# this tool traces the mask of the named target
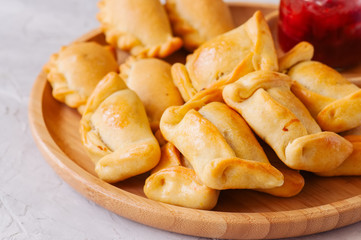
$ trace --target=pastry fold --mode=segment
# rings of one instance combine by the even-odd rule
[[[98,4],[100,11],[97,16],[97,17],[101,24],[102,29],[105,34],[108,43],[123,50],[129,51],[133,55],[148,57],[165,57],[177,50],[182,46],[182,41],[180,38],[172,36],[171,27],[164,8],[158,0],[101,0]]]
[[[361,174],[361,126],[359,126],[359,127],[343,133],[341,133],[348,141],[352,143],[353,147],[353,151],[351,155],[337,168],[333,170],[325,172],[320,172],[316,173],[317,175],[324,176],[360,176]]]
[[[62,47],[60,51],[52,55],[48,64],[44,65],[44,70],[47,74],[47,78],[53,89],[52,92],[53,97],[59,101],[64,103],[70,107],[77,108],[80,113],[83,112],[88,98],[100,80],[108,73],[113,71],[117,71],[118,66],[113,53],[110,47],[101,45],[95,42],[77,42],[65,47]]]
[[[223,98],[227,104],[241,114],[248,124],[260,138],[264,140],[276,153],[281,160],[288,166],[294,169],[315,172],[326,171],[334,169],[340,165],[352,152],[352,144],[334,132],[321,132],[320,128],[305,107],[292,93],[290,89],[292,83],[290,78],[287,75],[270,71],[257,71],[248,74],[235,82],[226,86],[223,91]]]
[[[211,39],[203,44],[190,55],[187,57],[185,66],[179,63],[172,66],[172,73],[174,80],[179,88],[187,88],[179,91],[187,102],[194,94],[215,84],[220,81],[224,81],[231,82],[237,80],[245,72],[250,72],[256,70],[267,70],[278,71],[278,62],[276,52],[271,34],[268,26],[261,12],[257,11],[247,22],[237,28]],[[183,92],[189,93],[184,95]]]
[[[323,130],[337,132],[342,132],[356,127],[361,125],[361,89],[357,86],[346,79],[339,73],[335,70],[319,62],[311,61],[305,61],[294,66],[288,71],[288,75],[296,82],[292,88],[292,92],[304,103]]]
[[[279,58],[279,71],[284,73],[292,67],[298,63],[305,61],[309,61],[312,59],[314,52],[314,48],[312,44],[303,41],[299,43],[295,46],[289,51],[285,53],[282,57]]]
[[[266,193],[274,196],[281,197],[291,197],[295,196],[301,192],[305,184],[305,180],[298,170],[295,170],[288,167],[282,162],[271,148],[267,144],[263,143],[261,145],[267,156],[271,164],[276,168],[282,173],[284,177],[284,181],[283,185],[274,188],[266,189],[254,189],[257,191]]]
[[[160,156],[160,147],[150,128],[146,113],[140,99],[132,90],[128,89],[119,75],[113,72],[108,74],[97,86],[89,99],[80,123],[80,127],[82,142],[95,164],[95,170],[99,177],[105,181],[114,183],[148,171],[154,167],[159,162]]]
[[[251,131],[245,123],[239,120],[240,116],[225,105],[219,106],[220,103],[212,103],[208,106],[206,101],[195,102],[191,101],[182,106],[168,108],[164,113],[161,119],[160,128],[164,137],[176,147],[189,162],[198,176],[204,184],[211,188],[221,190],[221,189],[244,188],[272,188],[283,184],[283,175],[276,169],[270,165],[261,148],[252,134]],[[246,146],[241,143],[246,142],[246,136],[250,142]],[[243,157],[249,157],[254,159],[246,159]]]
[[[159,122],[162,115],[166,108],[173,106],[182,105],[184,102],[178,90],[174,85],[171,74],[171,65],[166,62],[159,59],[152,58],[146,59],[140,59],[130,58],[127,62],[121,65],[120,70],[120,75],[125,81],[128,87],[134,91],[135,91],[142,101],[149,119],[151,128],[155,132],[159,127]]]
[[[156,168],[152,170],[152,174],[147,178],[144,187],[144,192],[147,197],[151,199],[175,205],[199,209],[212,209],[218,201],[219,191],[210,188],[204,185],[199,179],[193,169],[190,169],[182,166],[179,152],[172,143],[167,143],[161,147],[161,159]]]
[[[278,187],[267,189],[254,189],[257,191],[266,193],[274,196],[281,197],[291,197],[295,196],[301,192],[305,184],[305,181],[302,175],[296,170],[291,169],[285,166],[276,165],[276,167],[273,162],[272,165],[274,166],[283,174],[284,178],[284,184]]]
[[[203,43],[217,36],[233,29],[234,25],[230,11],[226,3],[221,0],[211,0],[213,1],[205,0],[167,0],[165,5],[172,27],[174,34],[181,37],[184,43],[184,46],[187,50],[192,51],[199,47]]]

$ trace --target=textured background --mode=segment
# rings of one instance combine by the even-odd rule
[[[0,239],[101,239],[198,239],[193,237],[185,236],[151,228],[128,220],[118,216],[89,201],[76,192],[59,178],[44,160],[34,143],[28,126],[27,107],[31,87],[38,73],[51,54],[59,50],[61,46],[67,44],[79,36],[98,26],[95,16],[97,12],[96,0],[0,0],[0,78],[1,82],[0,95]],[[360,239],[361,233],[361,222],[341,229],[298,239]],[[256,2],[278,3],[278,0],[264,1],[260,0]]]

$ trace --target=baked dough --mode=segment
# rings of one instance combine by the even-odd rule
[[[235,27],[233,21],[230,11],[226,3],[221,0],[167,0],[165,5],[172,27],[174,34],[181,37],[184,43],[184,46],[187,50],[192,51],[208,40],[231,30]]]
[[[172,143],[167,143],[161,147],[161,159],[156,168],[152,170],[152,174],[147,178],[144,187],[144,192],[147,197],[151,199],[175,205],[192,208],[209,210],[215,206],[218,200],[219,192],[204,185],[199,179],[193,169],[190,169],[182,166],[179,152]]]
[[[82,142],[95,164],[95,170],[99,177],[105,181],[114,183],[148,171],[155,167],[159,161],[160,157],[160,147],[150,128],[146,113],[141,101],[135,92],[127,88],[125,84],[117,73],[112,72],[105,76],[105,78],[99,83],[89,99],[80,123]]]
[[[361,125],[361,89],[357,86],[346,79],[339,73],[335,70],[319,62],[313,61],[307,61],[297,64],[288,71],[288,74],[295,82],[292,88],[293,93],[304,103],[323,130],[337,132],[342,132],[356,127]]]
[[[222,134],[235,153],[237,157],[266,163],[269,163],[268,157],[243,118],[236,113],[223,103],[217,102],[213,102],[206,105],[199,110],[200,113],[214,125],[215,125]],[[290,169],[282,164],[273,161],[271,164],[281,172],[284,177],[284,183],[280,186],[274,188],[260,189],[254,189],[256,190],[280,197],[289,197],[297,195],[303,188],[304,184],[304,179],[301,174],[297,171]]]
[[[78,42],[62,48],[58,53],[52,55],[49,63],[44,66],[44,70],[47,74],[47,78],[53,89],[52,92],[53,97],[58,100],[73,108],[77,108],[80,113],[82,113],[86,104],[88,98],[97,84],[108,72],[117,71],[118,66],[110,47],[101,45],[95,42]]]
[[[160,128],[164,137],[170,142],[175,145],[183,155],[190,163],[198,176],[204,184],[211,188],[221,190],[221,189],[244,188],[272,188],[283,184],[283,175],[276,169],[270,165],[262,150],[257,143],[254,137],[249,139],[250,143],[245,146],[241,143],[247,142],[244,138],[251,136],[250,128],[240,120],[234,120],[234,118],[240,118],[239,115],[230,109],[225,104],[220,111],[218,107],[219,103],[210,103],[210,105],[203,108],[212,98],[201,101],[189,101],[185,105],[168,108],[164,113],[161,119]],[[245,159],[243,156],[251,158],[255,159]],[[236,154],[244,155],[238,157]]]
[[[151,127],[154,132],[159,128],[159,122],[164,110],[170,106],[182,105],[184,102],[178,90],[174,85],[171,74],[171,65],[164,61],[153,58],[136,60],[135,58],[130,58],[126,63],[121,65],[120,70],[120,75],[125,81],[128,87],[134,91],[135,91],[142,101],[147,113]]]
[[[164,8],[158,0],[101,0],[98,5],[100,10],[97,17],[101,24],[102,29],[105,34],[108,43],[123,50],[129,51],[133,55],[149,57],[165,57],[177,50],[182,46],[182,41],[180,38],[172,36],[171,27]]]
[[[188,97],[183,95],[183,92],[191,93],[198,92],[220,81],[224,81],[231,82],[236,80],[244,74],[256,70],[267,70],[278,71],[278,61],[271,33],[267,24],[261,12],[257,11],[247,22],[235,29],[214,38],[204,43],[192,54],[187,57],[185,66],[179,63],[173,65],[172,74],[175,82],[178,88],[184,87],[191,89],[180,90],[185,100],[189,100],[192,96]]]
[[[267,156],[271,164],[276,168],[283,174],[284,178],[284,184],[281,186],[269,189],[254,189],[257,191],[266,193],[274,196],[281,197],[291,197],[295,196],[301,192],[305,184],[305,180],[298,170],[291,169],[284,164],[278,157],[272,149],[266,144],[262,143],[261,145]]]
[[[359,126],[359,127],[343,133],[341,133],[348,141],[352,143],[353,147],[353,151],[351,155],[337,168],[333,170],[326,172],[322,172],[316,173],[317,175],[324,176],[360,176],[361,174],[361,126]]]
[[[297,64],[298,63],[305,61],[310,61],[312,58],[314,53],[314,49],[313,45],[307,42],[300,42],[289,51],[284,54],[283,56],[279,58],[279,71],[285,73],[293,66]]]
[[[240,113],[249,125],[261,139],[271,146],[278,156],[285,164],[291,168],[299,170],[305,170],[313,172],[328,171],[336,168],[352,153],[352,144],[335,133],[331,132],[321,132],[320,128],[305,107],[292,93],[290,89],[292,83],[290,78],[287,75],[270,71],[257,71],[248,74],[234,83],[227,85],[223,91],[223,97],[226,103]]]

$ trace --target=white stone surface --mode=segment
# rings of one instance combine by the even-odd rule
[[[45,161],[36,147],[29,130],[27,114],[27,107],[31,88],[36,77],[43,65],[52,53],[58,51],[61,46],[67,44],[80,35],[98,26],[95,16],[97,12],[96,0],[0,0],[0,129],[0,240],[21,239],[39,240],[48,239],[86,239],[90,240],[103,239],[187,239],[191,240],[198,238],[176,234],[152,228],[139,224],[118,216],[87,200],[60,179]],[[361,222],[341,229],[296,239],[361,239]],[[261,1],[256,2],[278,2],[277,0]]]

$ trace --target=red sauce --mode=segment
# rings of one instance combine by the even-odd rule
[[[280,5],[279,25],[278,30],[278,39],[282,50],[287,51],[301,41],[309,41],[315,48],[315,54],[314,59],[322,62],[332,67],[345,68],[356,64],[361,61],[361,0],[281,0]]]

